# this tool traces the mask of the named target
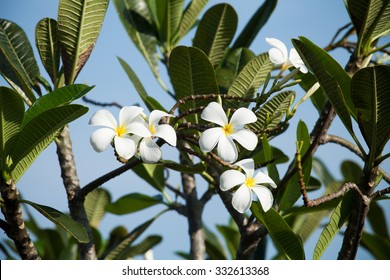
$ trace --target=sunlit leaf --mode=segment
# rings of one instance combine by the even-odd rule
[[[142,179],[146,181],[148,183],[154,188],[159,191],[163,190],[165,186],[164,168],[162,165],[150,164],[143,164],[145,163],[137,165],[133,169],[132,167],[132,171]]]
[[[149,196],[139,193],[132,193],[121,197],[116,201],[105,206],[106,211],[114,214],[121,215],[133,213],[150,207],[162,203],[162,199],[161,194],[153,197]]]
[[[105,214],[105,208],[111,201],[111,196],[109,192],[105,189],[101,188],[97,189],[96,189],[88,194],[85,200],[84,205],[89,222],[91,226],[97,229],[102,219]]]

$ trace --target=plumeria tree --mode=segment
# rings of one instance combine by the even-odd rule
[[[119,58],[120,63],[144,103],[139,106],[128,104],[120,109],[118,119],[106,108],[95,108],[106,104],[84,97],[93,87],[74,83],[93,50],[108,7],[108,0],[59,0],[58,19],[45,18],[38,22],[35,35],[39,56],[50,81],[42,77],[27,36],[18,24],[4,19],[0,19],[0,73],[10,86],[0,86],[0,143],[2,228],[11,241],[0,248],[11,259],[10,248],[24,259],[56,258],[75,259],[127,259],[145,253],[164,240],[158,235],[150,235],[139,241],[152,223],[169,210],[187,218],[188,226],[189,249],[177,254],[188,259],[219,259],[228,258],[223,245],[203,223],[204,209],[213,196],[221,200],[230,219],[229,224],[216,227],[225,240],[231,259],[319,259],[337,233],[344,237],[337,259],[354,259],[359,248],[363,245],[377,259],[389,259],[390,246],[385,214],[377,201],[388,199],[390,177],[383,166],[390,155],[385,149],[390,133],[390,68],[387,61],[389,43],[383,43],[382,38],[390,34],[390,2],[383,0],[345,0],[345,6],[352,22],[341,28],[328,46],[322,48],[303,36],[292,40],[293,47],[289,51],[284,43],[275,38],[263,38],[270,47],[256,54],[249,47],[276,7],[277,0],[265,0],[254,13],[240,33],[236,34],[238,17],[233,7],[224,3],[217,4],[204,11],[207,0],[114,0],[119,17],[132,42],[141,53],[165,96],[148,94],[138,77],[136,68]],[[55,143],[69,210],[65,214],[49,205],[40,205],[20,196],[17,187],[18,180],[41,153],[51,142]],[[105,174],[96,174],[96,179],[82,187],[79,183],[68,124],[87,112],[89,106],[96,109],[88,124],[96,128],[90,136],[90,144],[97,153],[111,148],[119,167]],[[112,229],[109,238],[103,242],[99,224],[105,213],[137,215],[139,211],[158,204],[163,205],[164,210],[128,232],[124,225]],[[343,162],[345,179],[337,180],[330,174],[326,164],[316,157],[317,148],[328,143],[336,143],[360,157],[364,168],[350,161]],[[115,201],[111,201],[110,190],[101,186],[107,182],[130,171],[134,172],[159,195],[153,197],[142,193],[129,193]],[[290,125],[303,102],[311,102],[318,111],[318,119],[310,131],[304,120],[299,121],[296,128]],[[286,130],[296,130],[296,139],[285,139],[296,144],[295,156],[291,158],[273,144],[273,139],[283,137]],[[29,213],[30,206],[57,225],[56,230],[48,232],[40,227]],[[329,53],[336,48],[345,48],[351,53],[348,63],[343,68]],[[332,135],[328,133],[335,116],[339,117],[351,142],[342,135]],[[306,250],[304,243],[318,228],[322,231],[313,252]],[[266,240],[271,240],[279,252],[274,256],[268,256],[264,248]],[[189,36],[191,30],[196,30],[191,46],[182,45],[182,39]],[[179,182],[170,183],[169,171],[176,171],[180,176]],[[171,106],[165,109],[161,98],[171,98]],[[164,145],[177,152],[166,157]],[[310,199],[308,193],[313,190],[323,195]],[[296,90],[304,92],[303,97],[296,101]],[[72,104],[82,97],[85,105]],[[168,80],[162,78],[161,71],[167,72]],[[372,229],[364,227],[367,219]],[[280,167],[288,162],[287,171]]]

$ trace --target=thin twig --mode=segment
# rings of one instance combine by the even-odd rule
[[[105,107],[116,107],[120,109],[124,107],[123,106],[116,102],[110,102],[108,103],[104,102],[100,102],[90,99],[85,96],[82,99],[84,102],[89,103],[96,106]]]
[[[374,193],[370,196],[371,199],[375,199],[386,194],[389,194],[390,192],[390,186],[384,189],[380,190],[379,190]]]

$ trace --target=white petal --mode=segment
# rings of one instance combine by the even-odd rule
[[[306,66],[296,50],[297,49],[292,48],[291,50],[290,48],[290,54],[289,58],[290,62],[294,67],[299,69],[302,73],[307,73],[308,71],[307,67]]]
[[[255,193],[259,200],[261,204],[263,209],[265,212],[269,210],[272,207],[273,203],[273,196],[270,190],[265,187],[261,186],[256,186],[252,188],[253,192]]]
[[[199,139],[199,143],[200,149],[204,152],[209,152],[214,149],[214,148],[217,144],[223,132],[221,128],[217,127],[218,128],[212,128],[208,129],[202,133]]]
[[[127,133],[131,133],[142,137],[148,137],[152,136],[150,131],[148,127],[146,122],[142,122],[136,121],[127,125],[126,128]]]
[[[89,122],[90,125],[101,126],[105,126],[114,129],[116,129],[117,125],[117,121],[116,120],[110,111],[103,109],[102,110],[98,110],[91,118]]]
[[[234,127],[237,126],[242,126],[246,124],[252,123],[257,121],[257,117],[256,117],[255,113],[250,110],[246,108],[238,108],[233,114],[230,120],[230,122]]]
[[[241,167],[244,171],[246,175],[246,177],[252,178],[254,173],[254,160],[250,158],[249,158],[238,161],[234,165]]]
[[[252,194],[250,189],[244,185],[241,185],[238,189],[234,194],[232,200],[232,204],[233,206],[238,212],[243,213],[247,210],[248,210],[251,205],[252,201]]]
[[[156,131],[154,135],[155,136],[163,139],[169,144],[172,146],[176,146],[177,139],[176,132],[173,128],[173,127],[167,124],[163,124],[161,125],[157,125],[156,127]]]
[[[266,42],[273,47],[269,51],[270,60],[274,63],[277,64],[282,64],[287,61],[288,57],[288,55],[287,48],[285,44],[279,40],[274,38],[266,38]]]
[[[121,109],[119,115],[119,119],[120,125],[122,125],[126,126],[130,123],[138,116],[143,112],[143,108],[136,106],[126,106]]]
[[[222,191],[226,191],[238,185],[240,185],[244,183],[246,178],[244,174],[236,170],[226,170],[220,177],[220,188]]]
[[[162,117],[169,117],[173,116],[165,112],[158,110],[153,110],[150,115],[149,118],[149,124],[158,125],[158,124]]]
[[[259,171],[255,176],[254,178],[255,182],[256,185],[263,184],[268,184],[274,188],[278,187],[277,186],[273,180],[268,175],[261,171]]]
[[[145,138],[141,141],[140,148],[140,152],[142,160],[146,163],[154,163],[158,162],[161,158],[162,157],[162,153],[160,147],[150,138]]]
[[[231,134],[231,137],[239,143],[246,149],[251,151],[252,150],[257,146],[258,140],[257,135],[253,132],[251,130],[245,129],[241,129],[243,130],[240,130]]]
[[[90,142],[93,148],[96,152],[100,152],[104,151],[111,142],[115,135],[116,134],[114,130],[110,128],[100,128],[92,133],[90,138]]]
[[[218,156],[223,160],[227,162],[232,163],[236,161],[238,156],[238,152],[236,146],[231,137],[228,137],[223,134],[222,134],[219,140],[217,148]]]
[[[223,126],[228,123],[228,121],[225,113],[221,105],[216,102],[210,102],[207,107],[202,111],[201,118],[207,121]]]
[[[121,137],[115,137],[114,139],[115,149],[119,156],[120,156],[126,159],[130,159],[135,153],[136,149],[136,145],[135,143],[129,136],[125,135]]]

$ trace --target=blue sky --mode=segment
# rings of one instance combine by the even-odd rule
[[[112,2],[109,7],[98,42],[89,60],[77,79],[77,82],[96,86],[87,97],[103,102],[117,102],[122,105],[143,104],[117,60],[118,55],[133,67],[149,94],[160,100],[167,109],[173,105],[173,100],[166,96],[157,83],[143,58],[132,44],[120,22]],[[251,48],[256,54],[268,51],[269,47],[265,41],[265,36],[281,39],[290,49],[292,45],[290,39],[305,36],[318,45],[323,46],[328,44],[338,28],[348,23],[349,19],[342,0],[317,1],[307,0],[280,0],[273,15],[252,44]],[[51,206],[63,211],[67,211],[66,196],[62,184],[54,145],[51,145],[36,161],[19,182],[18,187],[25,198],[38,203]],[[90,112],[70,125],[78,173],[82,186],[99,176],[119,166],[111,150],[99,154],[93,151],[89,143],[89,137],[94,128],[88,126],[88,121],[94,112],[100,108],[89,105]],[[58,1],[50,0],[0,0],[0,17],[16,22],[25,30],[36,52],[34,33],[36,22],[45,17],[57,18]],[[162,234],[163,242],[154,250],[156,259],[175,259],[174,251],[188,251],[187,220],[173,212],[165,214],[150,227],[149,234]],[[274,144],[282,149],[289,157],[293,155],[295,148],[295,128],[299,119],[304,119],[310,131],[318,115],[309,102],[301,106],[290,127],[290,131],[275,140]],[[141,192],[155,196],[155,191],[135,176],[131,171],[103,186],[111,191],[113,200],[130,192]],[[123,216],[107,215],[100,226],[105,236],[115,225],[124,224],[130,230],[150,218],[163,208],[156,206],[135,214]],[[341,178],[339,167],[342,160],[351,159],[361,163],[356,156],[332,143],[319,149],[318,155],[329,167],[337,178]],[[222,2],[230,3],[235,9],[239,18],[239,32],[252,14],[263,1],[255,0],[234,0],[224,1],[210,0],[206,8]],[[214,197],[205,209],[204,218],[205,225],[215,231],[214,224],[225,224],[228,219],[225,209],[218,197]],[[324,255],[323,259],[335,259],[342,239],[336,238]],[[349,56],[347,52],[340,50],[331,53],[341,65],[345,65]],[[343,135],[349,139],[337,118],[330,132]],[[311,258],[318,233],[310,239],[306,249],[307,258]],[[357,258],[366,259],[371,257],[361,249]],[[175,157],[174,149],[166,148],[164,154]],[[192,32],[181,44],[191,45]],[[161,66],[164,82],[169,85],[169,81]],[[297,88],[297,99],[304,94]],[[42,224],[50,226],[50,223],[42,219]],[[114,116],[118,113],[118,109],[112,108]],[[0,85],[7,85],[0,77]],[[42,66],[41,75],[47,76]],[[39,57],[35,51],[39,63]]]

